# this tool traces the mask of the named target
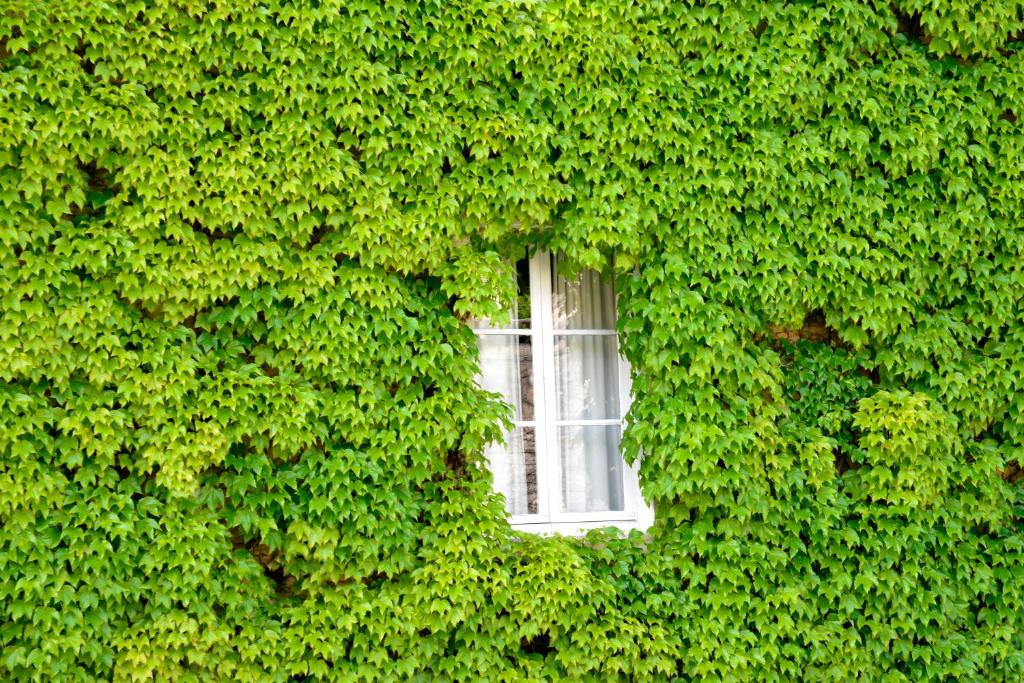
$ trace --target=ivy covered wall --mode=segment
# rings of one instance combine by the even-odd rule
[[[679,2],[262,0],[125,2],[0,0],[0,678],[7,680],[380,680],[1019,681],[1024,675],[1024,559],[1021,470],[1024,418],[1024,2]],[[464,321],[512,295],[507,259],[525,246],[560,250],[578,267],[617,267],[621,344],[633,368],[634,401],[624,445],[658,514],[648,535],[595,532],[584,539],[521,537],[511,533],[482,461],[483,446],[499,434],[504,413],[496,398],[475,388],[476,340]]]

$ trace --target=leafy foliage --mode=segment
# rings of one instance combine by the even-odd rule
[[[3,0],[0,25],[0,673],[10,680],[766,680],[1020,680],[1024,674],[1024,572],[1021,477],[1024,448],[1024,16],[1020,2],[775,3],[379,2]],[[616,267],[622,348],[632,364],[634,400],[624,445],[658,514],[649,534],[596,532],[583,539],[522,537],[510,532],[481,456],[507,414],[475,384],[475,341],[464,317],[490,314],[515,291],[507,258],[524,245],[558,249],[577,267]]]

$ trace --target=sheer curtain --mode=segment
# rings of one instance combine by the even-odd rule
[[[482,334],[477,337],[480,356],[480,385],[486,390],[501,393],[514,410],[514,421],[532,419],[531,360],[529,338],[516,335],[494,335]],[[536,511],[536,485],[535,458],[527,457],[534,452],[534,439],[533,428],[516,426],[506,434],[506,443],[492,443],[486,451],[496,490],[504,494],[509,511],[513,514],[523,514]]]
[[[611,282],[602,280],[596,272],[584,272],[569,280],[557,275],[557,258],[552,258],[554,334],[558,420],[572,422],[598,420],[605,423],[562,425],[558,427],[558,443],[564,512],[592,512],[624,509],[622,468],[618,445],[620,420],[617,341],[614,333],[615,315],[614,289]],[[573,330],[603,330],[605,334],[573,334]]]

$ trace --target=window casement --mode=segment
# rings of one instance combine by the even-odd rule
[[[588,270],[569,280],[558,273],[560,256],[543,252],[516,262],[518,295],[508,323],[498,328],[486,320],[474,321],[480,356],[480,386],[502,395],[513,409],[513,427],[503,442],[490,445],[487,454],[496,490],[504,495],[511,523],[516,528],[529,531],[571,533],[594,527],[645,528],[653,521],[653,512],[641,498],[636,469],[624,462],[619,445],[629,398],[629,367],[620,355],[615,327],[615,297],[613,283]]]

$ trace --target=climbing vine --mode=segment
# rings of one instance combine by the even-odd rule
[[[7,680],[397,680],[1016,681],[1024,677],[1024,477],[1024,5],[1020,2],[679,2],[265,0],[118,2],[0,0],[0,678]],[[509,260],[523,248],[559,250],[575,268],[616,269],[620,344],[633,369],[633,401],[623,446],[657,515],[648,533],[596,531],[582,538],[522,536],[511,531],[481,455],[509,415],[476,384],[476,342],[466,318],[492,314],[515,294]]]

